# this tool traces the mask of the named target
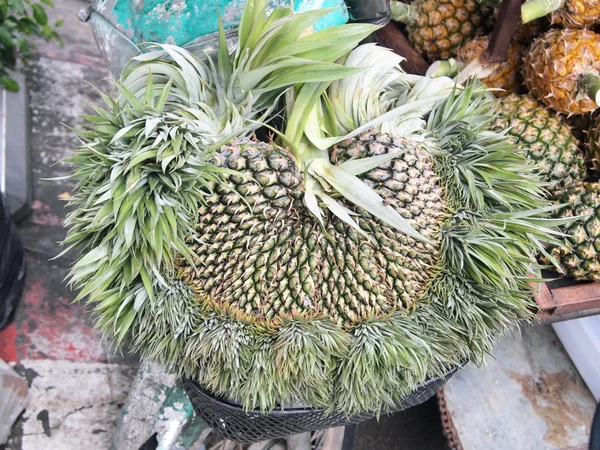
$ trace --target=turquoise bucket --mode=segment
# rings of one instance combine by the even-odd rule
[[[108,60],[111,71],[117,77],[126,62],[139,52],[139,44],[146,42],[170,43],[182,46],[199,55],[213,52],[216,47],[219,13],[222,18],[231,45],[235,43],[236,28],[239,22],[246,0],[93,0],[91,6],[83,16],[83,20],[90,20],[94,36],[101,51]],[[318,9],[335,8],[332,12],[322,18],[314,25],[315,31],[347,23],[349,19],[348,10],[344,0],[271,0],[271,7],[293,6],[295,12],[309,11]]]

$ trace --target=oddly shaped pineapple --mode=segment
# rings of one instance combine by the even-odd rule
[[[600,76],[600,35],[588,30],[562,29],[551,29],[536,40],[524,60],[524,70],[525,84],[536,97],[550,107],[564,114],[581,114],[595,110],[599,106],[594,100],[597,91],[592,93],[592,98],[581,87],[582,77],[589,76],[596,78]]]
[[[556,218],[561,218],[581,216],[586,216],[561,227],[561,231],[567,235],[564,239],[563,245],[550,247],[550,252],[562,270],[563,274],[576,279],[600,281],[600,183],[582,183],[556,196],[556,203],[568,205],[554,213]]]
[[[89,126],[78,132],[83,144],[71,160],[78,179],[66,244],[82,250],[70,273],[70,281],[93,306],[99,328],[118,344],[127,342],[146,359],[152,360],[249,409],[271,410],[295,403],[349,414],[385,412],[429,378],[439,377],[467,360],[480,363],[499,337],[520,320],[533,318],[531,291],[527,276],[538,269],[532,254],[552,238],[541,184],[504,135],[489,131],[492,103],[485,90],[472,85],[457,86],[451,78],[409,76],[400,69],[400,57],[371,43],[352,48],[374,30],[372,26],[354,24],[305,35],[304,31],[327,10],[296,14],[290,9],[275,9],[268,18],[266,1],[248,0],[238,32],[238,48],[230,54],[223,29],[216,61],[205,62],[176,46],[154,46],[128,64],[119,82],[115,100],[102,93],[106,108],[95,107],[96,116],[88,116]],[[258,142],[252,135],[257,124],[271,116],[285,90],[285,127],[278,142]]]
[[[583,180],[586,174],[585,163],[578,146],[577,140],[573,135],[571,129],[560,116],[547,109],[539,102],[527,95],[511,95],[500,100],[499,114],[491,128],[496,131],[508,130],[508,135],[515,137],[515,146],[524,156],[535,162],[536,170],[549,185],[548,190],[565,188]]]
[[[522,63],[521,55],[524,49],[522,45],[514,40],[509,48],[507,61],[498,64],[498,65],[492,74],[481,80],[487,87],[491,88],[502,89],[494,92],[497,97],[503,97],[517,92],[521,84],[521,77],[520,75]],[[476,59],[486,50],[489,44],[489,36],[477,37],[460,47],[457,57],[458,60],[467,64]]]
[[[475,0],[416,0],[409,6],[393,0],[391,3],[393,19],[405,23],[409,39],[415,48],[427,58],[433,61],[455,57],[460,46],[478,34],[483,23],[483,17],[479,3]]]

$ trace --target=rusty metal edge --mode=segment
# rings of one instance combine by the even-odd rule
[[[543,282],[535,293],[534,298],[540,309],[538,316],[540,319],[540,324],[546,324],[599,314],[600,312],[600,283],[592,283],[567,286],[551,289]]]
[[[443,388],[436,394],[442,425],[442,432],[447,441],[450,450],[464,450],[452,421],[450,413],[447,407]]]

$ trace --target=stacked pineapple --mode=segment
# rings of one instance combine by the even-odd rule
[[[578,220],[562,230],[572,236],[550,249],[563,273],[574,278],[600,280],[600,224],[600,215],[599,184],[594,182],[600,175],[600,112],[596,112],[600,104],[600,35],[593,30],[600,25],[600,3],[596,0],[527,0],[522,7],[522,17],[509,48],[507,60],[488,69],[476,64],[487,49],[490,38],[489,33],[500,8],[488,8],[466,0],[453,0],[450,8],[444,0],[416,0],[410,6],[392,0],[393,18],[406,24],[405,30],[414,46],[430,61],[453,58],[457,61],[447,65],[435,64],[437,75],[441,66],[451,69],[464,67],[465,77],[475,74],[499,97],[496,117],[491,129],[506,132],[514,140],[516,147],[531,163],[533,168],[545,182],[549,198],[570,204],[553,213],[557,218],[589,213],[590,217]]]
[[[567,236],[560,245],[551,246],[550,252],[559,269],[564,275],[577,279],[600,281],[600,184],[593,182],[599,174],[598,157],[598,125],[593,124],[589,130],[581,129],[591,122],[591,116],[600,106],[600,35],[588,28],[600,23],[600,7],[595,0],[567,0],[553,5],[550,16],[553,24],[564,26],[569,28],[554,27],[536,39],[524,57],[524,74],[525,84],[532,94],[548,108],[557,112],[567,118],[568,122],[576,127],[575,135],[587,137],[587,142],[580,141],[580,146],[590,166],[583,178],[574,183],[553,183],[552,197],[558,205],[563,205],[553,215],[558,218],[583,216],[561,229]],[[532,1],[523,5],[523,15],[535,17],[546,11],[539,11],[540,3]]]

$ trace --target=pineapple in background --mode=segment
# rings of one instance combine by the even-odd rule
[[[481,6],[477,0],[415,0],[409,5],[393,0],[389,3],[392,11],[392,19],[406,24],[406,31],[410,41],[417,51],[431,61],[448,59],[457,55],[459,47],[483,31],[484,17]]]
[[[553,24],[558,24],[566,27],[579,28],[591,27],[600,24],[600,3],[596,0],[528,0],[522,6],[522,15],[524,23],[549,15]]]
[[[524,73],[525,83],[531,93],[548,106],[564,114],[582,114],[593,111],[597,108],[600,100],[600,35],[585,29],[551,29],[536,40],[524,58]]]
[[[553,23],[568,27],[582,28],[587,27],[591,27],[600,24],[600,2],[597,0],[567,0],[562,8],[552,13],[551,18]]]
[[[508,51],[507,61],[501,63],[494,69],[493,73],[481,80],[487,87],[497,89],[494,93],[497,97],[503,97],[519,91],[521,83],[522,54],[524,47],[520,43],[513,41]],[[457,61],[467,64],[477,59],[487,49],[489,42],[489,35],[475,38],[461,46],[458,52]]]
[[[584,180],[586,173],[585,163],[576,139],[562,117],[550,110],[530,96],[526,95],[511,95],[500,100],[496,118],[492,126],[492,130],[499,131],[508,130],[508,134],[515,139],[515,146],[525,157],[534,162],[536,170],[544,181],[548,182],[548,190],[554,191],[564,189]]]

